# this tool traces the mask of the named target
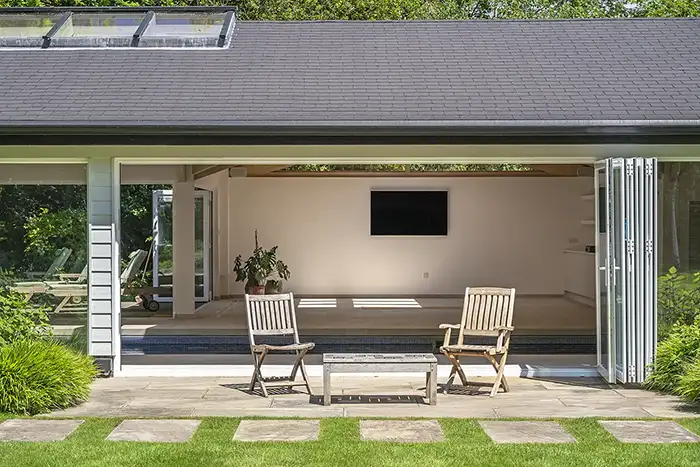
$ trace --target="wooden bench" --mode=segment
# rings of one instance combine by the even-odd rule
[[[426,376],[426,396],[429,400],[430,405],[436,405],[437,389],[437,358],[431,353],[405,354],[382,354],[366,353],[362,354],[342,353],[334,353],[330,354],[323,354],[323,382],[324,386],[323,403],[326,407],[331,404],[331,373],[378,373],[393,372],[397,373],[412,372],[424,372]]]

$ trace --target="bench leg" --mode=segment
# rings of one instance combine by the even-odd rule
[[[324,388],[323,389],[323,406],[331,406],[331,372],[330,365],[326,364],[324,365],[323,384]]]
[[[427,396],[429,400],[429,405],[434,406],[437,402],[437,363],[433,363],[431,366],[430,371],[427,375],[428,383],[426,386],[426,390]]]

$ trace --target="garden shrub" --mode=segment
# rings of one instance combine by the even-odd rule
[[[65,345],[48,339],[16,341],[0,348],[0,412],[4,412],[22,415],[32,415],[73,406],[87,399],[89,395],[91,382],[99,374],[92,358],[84,354],[77,352]]]
[[[669,335],[658,345],[656,358],[653,365],[651,374],[645,383],[646,387],[653,390],[678,393],[681,380],[691,366],[695,366],[700,356],[700,318],[698,318],[693,325],[679,324],[673,327]]]
[[[658,278],[658,331],[659,339],[664,339],[669,333],[676,323],[691,325],[700,314],[700,272],[696,272],[691,275],[679,273],[673,266],[668,273]]]
[[[696,357],[695,361],[691,363],[687,366],[685,374],[680,378],[676,392],[679,395],[691,402],[700,402],[700,352]]]
[[[37,338],[51,335],[51,329],[49,321],[46,307],[37,307],[29,303],[24,294],[12,291],[7,288],[0,287],[0,347],[18,340]]]

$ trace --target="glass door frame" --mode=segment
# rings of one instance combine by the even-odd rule
[[[198,296],[195,291],[195,302],[201,303],[210,301],[212,298],[211,276],[212,268],[212,259],[213,251],[211,243],[212,239],[212,225],[211,221],[212,211],[212,192],[205,190],[195,190],[194,194],[195,200],[198,198],[202,199],[203,233],[203,249],[204,253],[203,262],[203,295]],[[159,226],[159,206],[162,199],[169,198],[169,202],[172,203],[173,194],[173,190],[154,190],[152,197],[153,244],[152,255],[153,287],[159,287],[159,249],[160,245]],[[172,302],[172,295],[169,297],[159,296],[155,293],[154,298],[160,302]]]
[[[613,188],[612,177],[612,160],[596,162],[594,171],[595,203],[595,249],[596,285],[596,331],[597,353],[597,371],[608,382],[616,382],[615,341],[614,284],[614,259],[612,255],[612,242],[614,238],[613,197],[611,192]],[[607,349],[603,348],[604,342],[607,343]]]

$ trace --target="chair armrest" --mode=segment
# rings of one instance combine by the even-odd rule
[[[509,347],[510,337],[511,332],[515,329],[511,326],[499,326],[495,328],[499,333],[496,346],[498,353],[503,352],[504,348],[507,351]]]
[[[441,324],[438,329],[443,329],[445,330],[445,334],[443,344],[443,346],[448,346],[450,345],[451,335],[452,330],[455,329],[459,330],[461,325]]]

